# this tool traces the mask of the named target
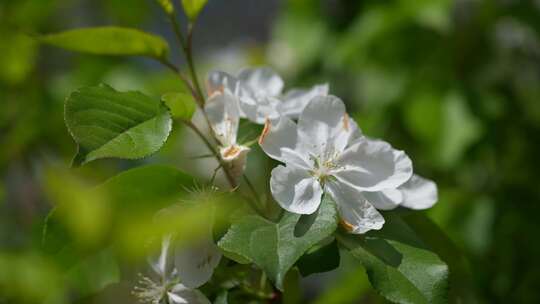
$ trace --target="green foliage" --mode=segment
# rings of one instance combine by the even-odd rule
[[[344,235],[339,235],[338,239],[342,245],[350,251],[353,256],[360,260],[365,268],[372,286],[383,296],[394,303],[448,303],[448,282],[449,270],[447,265],[417,237],[410,227],[396,215],[387,213],[385,226],[381,230],[369,232],[364,236]]]
[[[339,269],[346,272],[329,282],[324,290],[314,303],[319,304],[335,303],[344,304],[348,303],[353,304],[358,303],[358,299],[371,291],[370,284],[364,269],[356,267],[356,265],[348,265],[341,265],[343,266]],[[375,301],[373,302],[377,303],[379,302]]]
[[[72,285],[71,287],[79,291],[79,296],[85,296],[97,293],[109,285],[120,281],[120,270],[115,257],[110,250],[105,249],[97,253],[81,259],[72,267],[67,271],[66,276],[67,281]]]
[[[284,289],[283,294],[283,304],[297,304],[301,303],[302,296],[302,292],[300,284],[301,276],[299,270],[296,268],[291,268],[287,273],[284,280],[283,285]]]
[[[128,92],[119,92],[106,85],[101,85],[97,87],[88,87],[82,88],[70,95],[65,104],[65,122],[72,136],[78,145],[78,152],[74,159],[74,165],[83,164],[97,159],[112,157],[135,159],[145,157],[159,150],[166,140],[171,130],[172,122],[169,113],[163,104],[141,93],[132,91]]]
[[[186,120],[190,121],[192,117],[196,110],[196,104],[194,99],[191,94],[183,93],[168,93],[161,97],[162,101],[169,107],[172,117],[178,119]]]
[[[327,272],[335,269],[339,266],[340,262],[340,255],[337,243],[332,237],[327,240],[324,240],[321,245],[316,245],[311,249],[303,256],[300,259],[297,263],[299,270],[303,277],[305,277],[311,274]]]
[[[208,0],[182,0],[182,5],[184,9],[184,11],[189,20],[193,22],[198,16],[202,10],[205,6]]]
[[[193,177],[171,166],[161,165],[156,164],[138,167],[130,170],[125,171],[111,178],[94,189],[100,192],[106,193],[110,200],[118,209],[129,208],[133,212],[136,210],[145,210],[149,209],[155,211],[173,203],[186,196],[187,190],[192,188],[195,184]]]
[[[283,289],[283,281],[287,272],[302,255],[313,246],[333,233],[337,226],[338,217],[335,205],[328,195],[323,201],[317,215],[307,231],[298,232],[295,228],[301,216],[286,212],[278,223],[271,222],[259,216],[251,215],[243,217],[233,224],[229,230],[217,244],[226,252],[242,257],[241,262],[250,261],[263,269],[279,289]]]
[[[169,50],[168,44],[163,38],[134,29],[108,26],[109,27],[98,27],[74,29],[58,33],[44,35],[37,37],[39,41],[58,47],[73,51],[99,55],[122,55],[145,56],[159,59],[163,59],[167,57]]]
[[[214,304],[228,304],[228,293],[227,291],[223,291],[219,293],[214,302]]]
[[[2,270],[0,273],[0,292],[1,298],[6,297],[13,300],[7,303],[43,303],[45,299],[55,296],[59,296],[58,294],[62,289],[63,280],[57,268],[45,259],[33,253],[20,253],[16,254],[0,253],[0,267]],[[55,303],[64,303],[61,298],[57,298]]]
[[[37,49],[35,41],[28,37],[18,33],[15,33],[0,29],[0,66],[3,66],[0,70],[0,80],[10,84],[17,84],[24,80],[32,70],[37,54]]]
[[[51,202],[55,205],[55,210],[46,218],[42,240],[44,248],[47,252],[57,252],[67,245],[85,249],[93,249],[111,245],[116,246],[123,254],[131,257],[145,254],[148,250],[146,242],[164,233],[169,233],[180,227],[190,226],[189,232],[196,238],[203,222],[201,219],[207,217],[211,211],[199,209],[181,210],[171,212],[175,222],[171,221],[155,222],[154,218],[156,211],[179,202],[190,194],[186,190],[194,188],[194,179],[176,168],[160,165],[148,165],[125,171],[109,179],[98,186],[93,186],[86,183],[79,177],[65,170],[57,169],[49,169],[46,173],[46,191]]]
[[[44,180],[45,192],[49,201],[55,206],[44,220],[44,229],[42,238],[42,242],[53,248],[48,250],[55,250],[57,246],[62,247],[66,245],[60,242],[68,240],[62,233],[69,235],[77,247],[83,248],[94,247],[102,243],[108,234],[108,228],[112,220],[111,217],[112,207],[109,203],[104,193],[95,189],[76,176],[65,169],[53,168],[48,168],[45,172]],[[64,229],[57,230],[57,223],[62,223]],[[48,240],[53,242],[52,247]]]
[[[174,13],[174,8],[173,4],[171,0],[156,0],[158,3],[162,8],[165,12],[166,14],[170,15]]]
[[[422,241],[427,245],[448,265],[450,273],[449,280],[449,302],[454,303],[471,303],[475,302],[475,290],[469,287],[473,284],[472,280],[473,276],[470,270],[470,266],[461,248],[457,247],[454,242],[450,239],[444,231],[425,215],[417,212],[410,212],[401,217],[415,232]]]

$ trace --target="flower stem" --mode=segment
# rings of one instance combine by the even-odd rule
[[[184,39],[180,26],[175,14],[169,14],[169,19],[171,23],[176,37],[181,46],[185,58],[187,62],[192,83],[185,77],[175,65],[166,60],[160,60],[164,65],[179,75],[179,76],[188,88],[198,105],[209,129],[211,137],[214,141],[216,145],[220,144],[204,107],[206,101],[198,79],[193,57],[192,47],[193,35],[193,23],[188,23],[187,39]],[[182,120],[182,122],[193,130],[198,135],[215,157],[223,171],[232,189],[238,188],[238,186],[232,174],[214,146],[191,121]],[[250,199],[246,199],[251,206],[258,214],[263,215],[259,207],[259,198],[256,190],[246,175],[243,175],[244,180],[252,192],[257,203],[253,203]]]
[[[199,83],[195,66],[193,58],[192,46],[193,28],[193,24],[189,22],[188,28],[187,39],[186,54],[186,58],[191,75],[192,81],[193,79],[194,86],[199,96],[203,97],[203,95],[201,87]]]
[[[199,101],[204,105],[204,97],[197,75],[194,63],[193,56],[192,47],[193,25],[194,24],[190,23],[188,25],[187,39],[184,39],[179,23],[175,14],[169,16],[169,18],[173,28],[176,37],[180,44],[185,58],[187,62],[190,75],[193,82],[194,96]]]
[[[179,77],[190,92],[195,98],[195,99],[200,106],[200,102],[201,103],[200,99],[196,98],[196,92],[188,78],[184,76],[178,68],[172,63],[166,59],[161,59],[158,61],[168,68],[173,72],[179,76]]]
[[[227,170],[226,165],[220,156],[218,152],[202,132],[190,121],[186,120],[182,120],[183,123],[194,131],[205,144],[214,156],[221,166],[230,185],[233,189],[237,187],[236,181],[234,179],[231,173]]]

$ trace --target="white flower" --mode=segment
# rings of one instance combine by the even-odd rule
[[[284,115],[294,119],[296,119],[300,113],[313,97],[321,95],[326,96],[329,90],[327,84],[316,85],[309,89],[294,89],[289,91],[283,95],[284,82],[279,75],[269,68],[258,68],[254,69],[244,69],[235,77],[223,72],[214,72],[210,74],[207,84],[208,92],[209,96],[216,92],[228,92],[235,97],[237,103],[240,110],[240,115],[258,124],[262,124],[268,119],[275,120]]]
[[[211,125],[220,143],[219,151],[221,157],[229,167],[229,170],[235,179],[238,179],[243,173],[245,169],[247,156],[250,148],[237,143],[237,135],[240,117],[240,113],[234,98],[232,94],[227,90],[216,90],[206,103],[205,110]]]
[[[208,281],[212,275],[214,269],[220,261],[221,255],[218,248],[213,242],[210,235],[202,238],[200,244],[192,248],[183,248],[175,250],[171,248],[172,237],[170,235],[163,238],[160,255],[155,259],[150,259],[149,263],[158,279],[153,280],[147,277],[143,277],[139,282],[140,286],[135,287],[134,294],[144,303],[158,304],[166,302],[172,304],[211,304],[205,295],[195,288],[199,287]],[[174,263],[171,258],[174,250],[175,260]]]
[[[287,118],[282,118],[275,125],[268,119],[259,141],[262,148],[269,156],[286,164],[273,168],[270,184],[272,193],[277,202],[288,211],[301,214],[311,214],[318,209],[323,193],[331,195],[338,207],[343,224],[351,233],[364,233],[373,229],[380,229],[384,223],[384,219],[377,209],[389,209],[388,200],[396,203],[393,207],[402,204],[407,207],[422,208],[432,204],[433,185],[418,177],[412,177],[412,162],[404,152],[393,149],[388,143],[378,140],[372,140],[362,136],[354,121],[345,113],[345,106],[339,98],[332,96],[320,96],[315,98],[305,107],[298,120],[298,124]]]
[[[213,274],[214,270],[220,262],[222,255],[218,247],[213,241],[211,229],[209,229],[206,233],[200,236],[195,243],[188,246],[183,246],[175,249],[175,264],[177,271],[182,283],[189,288],[197,288],[209,281]]]
[[[376,192],[369,192],[363,193],[366,197],[377,209],[384,210],[390,210],[400,206],[417,210],[426,209],[431,207],[438,201],[438,192],[436,184],[432,181],[417,175],[413,174],[409,180],[395,189],[386,189]]]

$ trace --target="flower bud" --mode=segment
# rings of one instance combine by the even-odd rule
[[[251,148],[245,146],[239,145],[230,145],[232,146],[224,147],[220,148],[220,155],[228,167],[229,172],[230,172],[235,180],[236,182],[241,177],[245,169],[246,165],[247,155]]]

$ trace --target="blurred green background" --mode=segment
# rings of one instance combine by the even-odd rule
[[[331,93],[342,98],[366,135],[383,138],[409,154],[415,165],[416,172],[438,182],[441,201],[426,213],[445,230],[467,256],[472,277],[466,284],[471,294],[470,303],[540,303],[540,164],[535,160],[540,154],[540,1],[498,0],[332,0],[294,1],[210,0],[195,29],[195,54],[202,78],[212,68],[234,73],[246,65],[270,65],[284,77],[288,88],[329,82]],[[96,191],[88,189],[117,173],[147,163],[171,164],[206,179],[212,164],[191,159],[201,149],[194,137],[177,125],[163,150],[148,159],[138,161],[100,160],[78,169],[67,169],[76,149],[63,123],[63,103],[68,94],[79,87],[104,82],[119,90],[136,89],[158,97],[163,93],[178,90],[181,85],[173,75],[152,61],[136,58],[115,58],[75,54],[37,44],[28,36],[84,26],[109,25],[130,26],[163,35],[171,41],[173,61],[184,67],[166,18],[153,0],[0,0],[0,303],[112,303],[135,303],[129,294],[138,273],[145,270],[144,261],[129,244],[146,241],[129,235],[133,228],[126,223],[124,233],[104,238],[111,223],[130,222],[122,211],[111,210]],[[385,303],[371,288],[360,266],[343,255],[341,267],[330,273],[304,278],[306,301],[321,303]],[[261,190],[267,188],[269,168],[259,150],[249,155],[248,172]],[[54,205],[62,210],[62,215],[49,214]],[[247,140],[257,137],[256,131],[246,133]],[[49,226],[47,218],[60,217]]]

